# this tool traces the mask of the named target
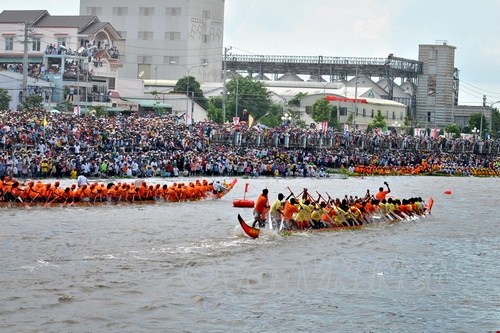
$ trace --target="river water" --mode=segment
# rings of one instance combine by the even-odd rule
[[[239,179],[233,191],[221,200],[199,202],[89,207],[0,209],[0,261],[0,332],[7,332],[374,332],[491,332],[500,329],[499,290],[499,228],[500,178],[409,177],[395,177],[304,179]],[[232,208],[232,199],[243,198],[245,183],[249,183],[247,198],[255,199],[264,187],[268,187],[272,201],[280,191],[288,196],[288,185],[297,194],[304,188],[334,197],[348,195],[363,195],[368,188],[374,193],[387,180],[394,196],[435,198],[432,216],[416,221],[405,221],[390,225],[381,224],[354,231],[298,234],[283,236],[268,232],[254,241],[243,235],[237,223],[237,213],[251,222],[252,209]],[[150,183],[165,182],[159,179],[149,179]],[[453,191],[451,195],[444,195],[445,190]]]

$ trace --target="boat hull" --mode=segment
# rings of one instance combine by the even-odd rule
[[[405,216],[394,213],[383,215],[372,216],[371,218],[367,218],[367,223],[352,225],[338,225],[315,229],[314,228],[302,229],[292,229],[280,230],[279,232],[283,234],[300,233],[309,232],[313,233],[320,232],[327,232],[344,231],[357,230],[369,226],[377,224],[391,224],[406,220],[420,219],[430,214],[433,206],[434,200],[432,197],[426,202],[425,211],[422,215]],[[246,234],[252,238],[257,238],[260,233],[260,229],[254,228],[246,224],[242,217],[238,213],[238,219],[242,228]]]
[[[260,229],[254,228],[248,225],[241,216],[242,215],[238,214],[238,219],[241,226],[246,235],[254,239],[258,237],[260,233]]]
[[[172,203],[196,201],[201,201],[221,199],[232,190],[237,182],[236,178],[229,183],[227,185],[225,189],[219,192],[206,192],[203,196],[192,198],[178,199],[167,199],[164,197],[158,197],[143,199],[135,195],[131,198],[126,198],[116,197],[112,198],[104,197],[89,197],[76,199],[52,198],[36,198],[36,200],[30,200],[0,201],[0,208],[19,208],[42,207],[64,207],[83,206],[85,207],[109,205],[144,205],[151,204]]]

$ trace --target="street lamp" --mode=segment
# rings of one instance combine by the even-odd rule
[[[189,113],[189,89],[190,71],[194,68],[201,67],[205,67],[209,64],[205,62],[205,63],[201,64],[188,67],[188,66],[180,64],[174,61],[170,61],[171,64],[183,67],[187,70],[186,95],[186,124],[191,125],[193,121],[194,111],[194,92],[193,90],[191,96],[192,104],[191,113]]]
[[[289,123],[292,119],[291,115],[287,112],[285,112],[283,116],[282,115],[281,119],[283,123],[283,125],[285,125]]]
[[[357,94],[358,86],[358,69],[356,65],[356,73],[355,88],[355,92],[354,109],[354,126],[353,130],[356,131],[356,126],[358,112],[357,107],[358,92]]]
[[[391,126],[395,129],[396,133],[398,133],[398,129],[401,128],[401,124],[399,123],[397,122],[399,121],[395,121]]]
[[[235,105],[235,117],[238,117],[238,92],[239,86],[238,88],[239,84],[239,76],[238,76],[234,79],[236,79],[236,88]]]
[[[479,134],[479,131],[475,126],[471,131],[473,134],[473,135],[475,139],[478,132]]]
[[[157,72],[158,66],[155,66],[155,91],[159,90],[158,89],[157,86]]]

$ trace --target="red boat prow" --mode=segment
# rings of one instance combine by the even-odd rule
[[[249,237],[254,238],[254,239],[258,237],[260,232],[260,229],[254,228],[248,225],[243,219],[239,213],[238,215],[238,219],[243,230]]]

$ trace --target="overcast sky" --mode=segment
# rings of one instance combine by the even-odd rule
[[[459,70],[460,83],[459,104],[481,105],[483,95],[487,95],[488,103],[500,101],[500,0],[465,1],[449,0],[357,0],[353,1],[327,0],[226,0],[225,11],[225,46],[232,46],[231,52],[241,54],[278,55],[311,55],[384,58],[392,52],[395,56],[418,60],[418,44],[432,44],[445,42],[456,47],[455,65]],[[24,0],[19,2],[2,1],[0,9],[47,9],[51,15],[79,15],[79,0]]]

